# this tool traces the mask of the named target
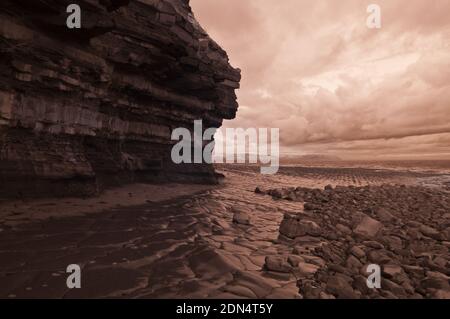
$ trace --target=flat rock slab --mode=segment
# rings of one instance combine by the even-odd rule
[[[383,226],[380,222],[366,215],[356,227],[354,230],[354,233],[359,236],[372,238],[376,236],[379,233]]]

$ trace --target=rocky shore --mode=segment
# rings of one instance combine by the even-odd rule
[[[281,241],[292,248],[291,254],[284,256],[267,257],[265,267],[269,270],[279,272],[291,272],[297,275],[300,294],[306,298],[450,298],[450,196],[448,192],[420,187],[400,185],[366,186],[362,187],[346,186],[333,187],[329,185],[322,189],[311,189],[300,187],[265,190],[257,188],[256,193],[270,195],[275,200],[304,202],[304,211],[285,215],[279,229]],[[381,267],[381,289],[369,289],[366,283],[369,274],[367,270],[369,264],[375,264]]]
[[[162,190],[144,185],[127,186],[108,191],[98,199],[50,199],[26,202],[0,203],[0,298],[70,298],[74,297],[163,298],[438,298],[449,298],[449,193],[446,189],[420,186],[418,182],[401,186],[400,181],[412,181],[416,175],[388,178],[388,174],[357,170],[345,170],[337,176],[323,168],[318,175],[316,168],[302,177],[283,174],[264,176],[251,167],[224,165],[219,169],[226,176],[222,185],[193,189],[192,185],[171,185]],[[82,268],[82,289],[69,290],[66,285],[66,266],[77,263]],[[368,289],[366,282],[369,263],[381,266],[381,289]],[[379,184],[378,174],[382,174],[384,184]],[[437,173],[433,178],[441,179]]]

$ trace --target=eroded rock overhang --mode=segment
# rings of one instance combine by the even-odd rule
[[[68,195],[90,195],[107,186],[136,181],[172,181],[215,182],[213,166],[207,164],[175,165],[170,158],[172,129],[179,127],[192,128],[192,121],[202,119],[205,127],[220,127],[224,119],[234,119],[238,107],[235,92],[239,85],[241,71],[230,66],[226,52],[206,34],[196,21],[187,0],[79,0],[75,2],[82,8],[82,29],[68,29],[66,7],[74,1],[54,0],[1,0],[0,7],[0,191],[1,196]]]

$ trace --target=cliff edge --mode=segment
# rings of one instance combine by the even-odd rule
[[[177,181],[214,183],[216,179],[213,167],[207,164],[175,165],[170,158],[172,145],[171,131],[179,126],[193,130],[193,121],[201,119],[204,127],[220,127],[224,119],[234,119],[237,109],[235,90],[239,87],[240,71],[230,66],[226,52],[217,45],[196,22],[187,0],[1,0],[0,8],[0,197],[15,196],[24,197],[54,195],[58,196],[75,195],[80,196],[93,195],[104,187],[133,182],[154,182]],[[82,11],[82,29],[68,29],[66,7],[71,3],[77,3]]]

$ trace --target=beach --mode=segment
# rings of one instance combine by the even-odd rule
[[[257,166],[221,165],[216,169],[225,176],[220,186],[208,186],[183,184],[159,185],[133,184],[106,191],[96,198],[46,199],[2,202],[0,212],[0,297],[7,298],[297,298],[448,298],[450,198],[446,171],[375,168],[290,166],[281,168],[277,175],[260,175]],[[364,268],[369,264],[380,264],[383,270],[382,289],[368,289],[364,284]],[[82,289],[68,289],[66,267],[71,264],[79,264],[82,270]]]

